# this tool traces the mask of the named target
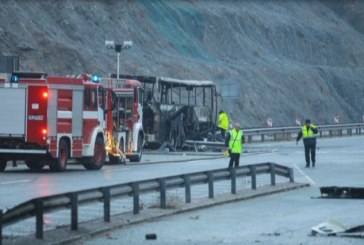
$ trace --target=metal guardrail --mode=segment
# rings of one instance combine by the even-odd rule
[[[271,185],[276,185],[276,176],[280,176],[288,178],[290,182],[294,182],[293,169],[288,167],[268,162],[259,164],[247,165],[229,169],[227,168],[214,170],[166,177],[133,182],[90,189],[89,190],[79,191],[33,199],[6,211],[0,210],[0,245],[2,240],[2,228],[22,221],[30,217],[35,217],[36,221],[35,224],[36,238],[43,239],[43,234],[44,214],[61,209],[71,209],[71,215],[70,226],[71,230],[78,230],[78,206],[81,204],[103,202],[103,217],[105,222],[110,222],[110,206],[112,198],[133,196],[133,213],[138,214],[140,210],[139,203],[140,193],[159,192],[160,198],[160,208],[164,210],[167,206],[167,190],[174,188],[185,188],[185,203],[191,203],[191,186],[199,184],[208,184],[208,198],[214,198],[214,181],[231,180],[231,193],[236,194],[237,182],[237,178],[251,176],[251,189],[257,189],[257,175],[270,174],[270,181]]]
[[[296,126],[291,127],[279,127],[267,128],[247,129],[243,129],[244,136],[247,136],[247,143],[251,143],[255,141],[255,136],[260,136],[260,141],[264,142],[268,136],[272,136],[274,141],[281,140],[292,140],[292,133],[297,135],[301,128],[302,127]],[[351,123],[349,124],[344,124],[322,125],[318,125],[319,131],[319,137],[333,137],[347,135],[351,136],[352,134],[361,135],[364,130],[364,123]],[[198,145],[205,145],[211,147],[223,147],[225,142],[194,141],[190,140],[186,140],[184,143],[187,145],[196,147]]]
[[[346,132],[346,135],[353,135],[353,131],[356,134],[361,134],[364,129],[364,123],[351,123],[349,124],[344,124],[322,125],[318,125],[319,131],[319,136],[322,137],[327,136],[331,137],[336,136],[343,136]],[[264,135],[273,135],[275,141],[277,139],[277,135],[285,134],[290,137],[292,133],[298,134],[301,128],[301,127],[297,126],[292,127],[284,127],[268,128],[254,129],[250,129],[244,130],[244,134],[248,136],[248,143],[249,141],[249,136],[261,135],[261,140],[264,141]]]

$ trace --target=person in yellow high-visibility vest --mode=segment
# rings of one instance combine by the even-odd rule
[[[316,157],[316,139],[318,131],[318,127],[316,125],[312,124],[310,120],[306,118],[305,124],[301,129],[296,139],[296,144],[298,144],[298,141],[303,137],[304,146],[305,150],[305,154],[306,168],[310,167],[310,154],[311,156],[312,167],[315,167]]]
[[[239,165],[240,156],[243,150],[244,135],[242,130],[239,128],[241,127],[239,123],[235,123],[234,128],[228,132],[228,133],[225,140],[225,146],[228,147],[230,155],[229,168],[236,167],[240,166]]]
[[[222,138],[225,138],[225,130],[226,132],[229,128],[229,121],[227,113],[221,110],[220,109],[217,125],[220,130]]]

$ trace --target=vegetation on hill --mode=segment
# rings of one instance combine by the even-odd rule
[[[81,73],[98,73],[103,76],[116,72],[116,53],[104,46],[105,40],[132,40],[134,44],[132,48],[121,53],[121,72],[127,74],[164,76],[182,79],[196,79],[211,80],[217,83],[223,96],[221,107],[230,113],[233,120],[242,122],[243,127],[265,127],[268,116],[273,119],[273,126],[294,125],[296,117],[309,118],[316,123],[322,124],[333,123],[334,116],[338,114],[342,123],[363,122],[364,88],[364,34],[363,16],[364,4],[358,0],[342,1],[283,1],[185,0],[134,1],[68,0],[20,0],[16,1],[0,1],[0,55],[20,55],[21,70],[40,71],[62,75],[77,75]]]

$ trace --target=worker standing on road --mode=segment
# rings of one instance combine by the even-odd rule
[[[303,138],[305,152],[306,168],[310,167],[310,154],[311,152],[311,157],[312,167],[315,167],[316,158],[315,160],[316,152],[316,139],[318,131],[318,127],[316,125],[312,124],[310,120],[306,118],[305,124],[301,129],[296,139],[296,143],[297,145],[302,136]]]
[[[238,167],[239,165],[240,156],[243,150],[244,135],[242,130],[240,130],[240,125],[239,123],[235,123],[235,125],[233,129],[229,131],[225,140],[225,146],[228,147],[230,158],[229,164],[229,168],[232,168],[233,166]]]
[[[227,131],[229,127],[229,121],[227,113],[221,110],[219,111],[218,124],[217,122],[218,126],[219,130],[220,128],[222,138],[225,138],[225,131]]]

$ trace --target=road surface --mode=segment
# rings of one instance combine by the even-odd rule
[[[296,180],[309,182],[311,187],[224,205],[168,217],[149,222],[104,233],[97,237],[80,243],[90,245],[103,244],[107,245],[124,244],[270,244],[364,244],[364,238],[311,236],[311,227],[332,219],[338,221],[348,228],[353,226],[364,225],[364,200],[342,199],[325,199],[311,198],[320,196],[319,186],[347,186],[364,187],[364,158],[363,137],[354,137],[350,138],[319,139],[317,157],[317,166],[313,168],[304,168],[305,164],[302,144],[298,147],[290,142],[263,145],[275,151],[270,154],[243,157],[243,162],[249,163],[271,161],[294,167]],[[146,240],[146,234],[156,236],[155,240]]]
[[[156,244],[227,244],[231,243],[240,244],[292,244],[324,244],[361,244],[363,239],[315,237],[308,236],[311,227],[331,218],[336,218],[348,227],[364,224],[363,200],[311,199],[320,195],[319,187],[335,185],[363,187],[364,167],[363,169],[364,150],[363,145],[364,137],[351,137],[324,139],[318,139],[317,161],[316,168],[304,168],[305,164],[302,142],[298,145],[293,142],[282,142],[247,145],[248,154],[244,154],[241,159],[242,164],[251,164],[265,162],[273,162],[294,168],[295,174],[295,181],[310,183],[312,187],[274,195],[173,216],[151,222],[128,227],[111,233],[103,234],[91,240],[84,240],[83,244],[143,244],[151,241],[145,239],[145,234],[157,234],[157,239],[152,241]],[[209,160],[197,160],[186,162],[177,162],[175,156],[167,155],[161,157],[169,163],[151,164],[158,156],[151,155],[144,158],[146,164],[107,166],[100,171],[86,171],[80,166],[72,166],[64,173],[51,173],[44,171],[37,173],[33,173],[22,167],[0,174],[0,191],[5,199],[1,198],[1,206],[10,207],[20,202],[39,196],[138,180],[184,173],[216,169],[227,166],[228,159],[215,157]],[[4,235],[19,233],[19,229],[5,228]],[[193,158],[188,155],[180,155],[178,159]],[[50,219],[45,222],[55,222]],[[256,152],[265,152],[257,155]]]

